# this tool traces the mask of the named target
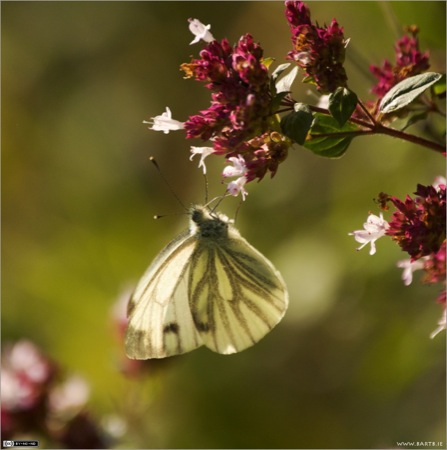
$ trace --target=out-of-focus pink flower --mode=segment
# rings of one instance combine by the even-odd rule
[[[417,36],[419,31],[417,27],[413,26],[407,28],[408,34],[398,39],[395,46],[395,65],[391,64],[388,60],[384,61],[381,67],[371,65],[370,69],[373,74],[379,81],[371,90],[380,99],[394,86],[401,81],[412,76],[420,74],[429,69],[429,52],[422,53],[419,49],[419,42]]]
[[[286,1],[286,17],[291,28],[293,50],[289,52],[287,58],[294,61],[305,72],[306,76],[302,82],[313,83],[321,94],[327,94],[333,92],[339,87],[347,87],[347,76],[343,65],[345,58],[345,51],[349,41],[344,38],[343,30],[334,18],[330,25],[321,27],[311,21],[309,9],[305,3],[300,1]]]
[[[2,402],[2,408],[12,412],[31,409],[37,407],[51,382],[56,369],[54,364],[45,356],[40,351],[30,340],[21,340],[14,344],[7,345],[2,356],[1,380]]]

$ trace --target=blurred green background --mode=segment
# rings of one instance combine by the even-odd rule
[[[85,376],[91,387],[90,409],[99,422],[115,416],[127,421],[127,430],[115,446],[143,448],[396,448],[398,441],[443,441],[445,437],[445,334],[428,339],[442,312],[435,300],[439,289],[419,284],[418,278],[406,288],[394,263],[406,256],[386,238],[378,242],[377,255],[354,251],[358,244],[347,233],[361,227],[369,211],[378,212],[373,200],[381,190],[401,197],[444,173],[444,160],[432,151],[385,137],[357,138],[341,160],[326,160],[297,147],[279,169],[275,178],[248,185],[249,198],[239,211],[237,225],[243,236],[270,259],[282,273],[290,289],[291,305],[282,323],[255,347],[234,356],[221,356],[202,348],[186,355],[152,363],[146,376],[131,379],[120,372],[124,352],[113,321],[113,306],[131,288],[159,250],[187,225],[187,217],[172,215],[154,222],[153,215],[184,212],[147,159],[153,154],[175,190],[186,204],[205,201],[204,181],[196,162],[189,162],[189,147],[199,142],[185,141],[183,131],[166,135],[148,130],[142,122],[170,107],[175,118],[183,121],[208,105],[210,95],[199,83],[183,79],[178,66],[200,52],[201,44],[190,47],[189,16],[211,24],[213,36],[234,41],[248,31],[280,65],[290,48],[290,37],[281,2],[2,2],[2,343],[26,337],[34,341],[68,372]],[[403,25],[419,24],[421,49],[430,49],[432,71],[445,71],[445,2],[310,2],[313,21],[329,23],[335,16],[350,39],[347,66],[350,87],[365,99],[374,81],[366,70],[369,64],[380,65],[385,57],[394,62],[393,45]],[[210,197],[223,193],[220,178],[223,160],[208,158]],[[239,201],[229,198],[221,208],[233,217]],[[305,102],[312,101],[301,84],[293,96]],[[408,131],[421,133],[416,126]]]

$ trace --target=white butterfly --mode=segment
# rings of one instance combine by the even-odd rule
[[[162,358],[187,352],[203,345],[220,354],[236,353],[253,345],[268,333],[282,318],[288,306],[288,292],[281,275],[267,259],[243,238],[225,215],[212,212],[202,206],[193,206],[190,212],[191,217],[190,228],[167,245],[155,259],[139,282],[128,304],[128,325],[125,341],[127,356],[133,359]]]

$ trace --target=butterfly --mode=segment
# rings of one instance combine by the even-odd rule
[[[239,352],[253,345],[266,335],[283,317],[288,305],[288,291],[280,273],[275,269],[271,262],[245,240],[225,214],[213,212],[206,207],[197,205],[190,208],[190,227],[167,245],[154,260],[138,283],[129,301],[127,310],[128,322],[125,339],[127,357],[134,359],[162,358],[185,353],[204,345],[213,351],[222,354],[230,354]]]

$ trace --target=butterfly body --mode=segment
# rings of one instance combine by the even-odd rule
[[[138,359],[161,358],[187,352],[203,345],[218,353],[227,354],[238,352],[253,345],[272,329],[282,318],[288,305],[288,293],[281,275],[265,257],[240,236],[239,232],[224,215],[211,212],[202,206],[193,206],[191,210],[190,228],[167,245],[155,259],[137,285],[128,305],[129,324],[126,334],[126,352],[130,358]]]

